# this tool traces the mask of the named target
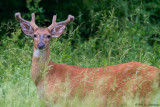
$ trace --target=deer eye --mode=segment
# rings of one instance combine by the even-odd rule
[[[51,36],[52,35],[47,35],[47,39],[48,37],[50,40]]]
[[[35,34],[32,36],[35,38],[38,36]]]

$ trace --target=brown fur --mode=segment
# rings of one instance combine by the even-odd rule
[[[47,43],[46,46],[46,51],[44,56],[42,59],[33,57],[32,60],[32,76],[39,91],[40,90],[45,90],[42,97],[47,99],[55,92],[60,93],[64,90],[58,89],[60,88],[56,85],[59,83],[65,83],[66,79],[71,83],[67,86],[71,88],[70,94],[71,96],[75,94],[78,89],[82,89],[84,90],[79,90],[82,95],[83,96],[84,96],[90,91],[95,89],[95,85],[98,85],[99,91],[102,95],[106,95],[106,98],[110,96],[111,99],[118,92],[119,96],[117,100],[121,100],[121,96],[123,96],[127,90],[131,90],[129,91],[135,93],[139,92],[140,96],[144,96],[151,92],[152,90],[152,86],[154,78],[160,73],[160,71],[158,68],[141,63],[137,62],[132,62],[115,65],[103,67],[95,68],[86,68],[77,66],[62,64],[57,64],[50,61],[48,62],[50,52],[49,47],[49,43]],[[45,70],[45,66],[42,67],[42,65],[50,66],[50,68],[46,71],[45,76],[42,76],[41,72],[39,72]],[[103,83],[98,83],[102,80]],[[35,45],[37,41],[35,39]],[[35,47],[37,46],[36,44]]]
[[[47,38],[47,35],[52,35],[52,37],[56,37],[60,36],[63,32],[66,24],[74,20],[74,16],[69,15],[67,20],[62,22],[56,23],[56,16],[54,15],[52,23],[48,28],[38,28],[35,24],[35,16],[36,15],[32,14],[32,20],[33,21],[29,22],[23,19],[20,15],[20,13],[16,13],[15,16],[18,21],[20,21],[23,32],[28,35],[33,37],[34,33],[38,36],[34,38],[34,51],[32,61],[32,66],[31,70],[32,78],[35,83],[37,87],[38,92],[41,98],[47,99],[51,99],[58,100],[54,94],[58,94],[63,93],[66,87],[70,89],[69,94],[69,98],[79,92],[82,98],[94,90],[101,96],[105,96],[106,99],[114,99],[115,96],[117,96],[116,99],[117,105],[121,101],[123,96],[127,93],[133,93],[133,95],[139,93],[140,98],[147,98],[147,95],[154,91],[153,87],[152,87],[154,83],[159,84],[159,79],[156,78],[160,76],[160,69],[142,63],[136,62],[132,62],[115,65],[103,67],[95,68],[87,68],[70,65],[53,63],[54,62],[49,61],[50,50],[49,46],[50,38]],[[40,57],[35,56],[34,53],[38,50],[37,45],[40,41],[40,35],[44,35],[43,42],[45,45],[44,55]]]

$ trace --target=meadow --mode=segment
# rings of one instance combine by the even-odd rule
[[[49,45],[51,45],[50,49],[51,51],[50,58],[53,62],[79,66],[90,68],[100,67],[107,66],[134,61],[143,63],[154,66],[160,69],[160,25],[159,20],[155,18],[155,21],[151,20],[151,11],[147,11],[145,3],[138,4],[138,3],[131,8],[126,15],[121,14],[125,8],[118,10],[114,7],[115,5],[110,4],[110,8],[108,11],[103,5],[102,1],[97,9],[96,5],[95,8],[91,7],[89,0],[87,0],[82,3],[87,5],[83,6],[90,8],[89,12],[87,16],[84,16],[88,13],[79,12],[75,17],[75,21],[68,25],[65,33],[58,38],[53,38]],[[21,30],[18,22],[12,16],[12,19],[6,22],[1,21],[1,25],[0,30],[1,34],[0,41],[0,107],[44,107],[45,105],[43,101],[41,101],[37,93],[36,88],[32,80],[30,70],[31,72],[31,62],[33,51],[33,41],[32,37],[25,36]],[[92,96],[88,96],[81,100],[76,97],[71,100],[67,98],[67,91],[60,95],[61,100],[52,107],[98,107],[101,102],[101,98],[96,98]],[[47,16],[41,17],[45,13],[42,8],[38,6],[40,1],[36,2],[34,0],[35,7],[30,10],[30,2],[27,2],[29,13],[24,13],[21,15],[30,19],[30,12],[40,13],[37,19],[38,24],[46,26],[43,21],[43,18]],[[124,97],[124,107],[133,107],[139,104],[139,98],[137,97],[132,98],[129,96]],[[149,99],[148,104],[152,104],[157,107],[160,106],[160,90],[154,90],[158,93],[153,97]],[[67,18],[65,16],[61,16],[62,12],[58,20]],[[47,23],[52,21],[49,18],[44,21]],[[123,3],[124,7],[128,4]],[[35,11],[34,8],[39,8]]]

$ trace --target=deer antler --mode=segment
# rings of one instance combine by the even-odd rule
[[[74,16],[70,15],[68,15],[68,19],[64,21],[56,23],[59,25],[65,25],[69,23],[74,20]]]
[[[38,28],[38,27],[35,23],[35,15],[36,14],[32,13],[32,18],[31,22],[28,21],[23,19],[21,16],[21,14],[19,12],[15,14],[15,17],[18,21],[23,22],[30,24],[33,28],[34,30]]]
[[[52,24],[47,28],[50,30],[51,30],[57,25],[65,25],[69,23],[74,20],[74,16],[70,15],[68,15],[68,18],[64,21],[56,23],[56,15],[53,16]]]
[[[50,31],[57,25],[56,20],[56,15],[54,15],[53,18],[52,23],[48,28]]]

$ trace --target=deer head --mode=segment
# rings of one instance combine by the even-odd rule
[[[49,47],[49,43],[50,39],[54,37],[58,37],[63,33],[65,28],[67,24],[74,20],[74,16],[70,15],[68,15],[68,19],[64,21],[60,22],[57,23],[56,20],[56,15],[53,16],[52,24],[49,27],[45,28],[39,28],[35,23],[35,15],[36,14],[32,13],[32,20],[30,22],[26,20],[25,20],[22,18],[20,13],[16,13],[15,16],[15,17],[20,23],[21,28],[24,33],[29,36],[33,37],[34,41],[34,49],[40,50],[44,50],[48,48]]]

